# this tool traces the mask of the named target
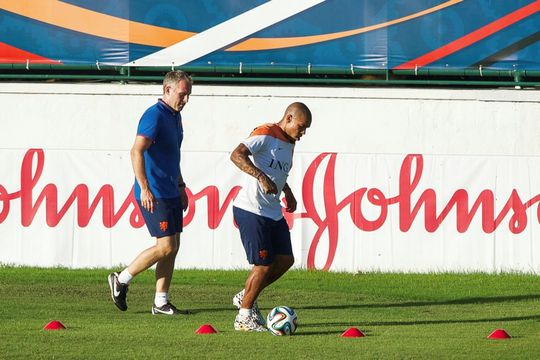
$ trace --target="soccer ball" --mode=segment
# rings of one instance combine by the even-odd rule
[[[274,335],[292,335],[296,331],[297,325],[297,316],[295,312],[292,308],[285,306],[279,306],[272,309],[269,313],[267,317],[267,326],[270,332]]]

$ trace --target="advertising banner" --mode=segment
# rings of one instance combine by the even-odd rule
[[[300,206],[294,214],[284,213],[292,233],[293,247],[298,266],[313,269],[356,271],[374,270],[395,271],[496,271],[503,270],[540,271],[540,245],[537,238],[540,228],[540,158],[424,156],[420,154],[394,155],[321,153],[297,156],[290,183]],[[0,262],[46,266],[95,267],[126,263],[151,241],[131,191],[130,165],[125,152],[72,151],[45,151],[41,148],[22,151],[0,151],[0,161],[12,170],[3,174],[0,189]],[[229,160],[227,153],[186,153],[183,170],[194,180],[188,188],[189,209],[184,215],[185,230],[177,263],[178,267],[241,268],[247,265],[237,230],[232,220],[232,202],[241,187],[239,172]]]
[[[277,87],[196,85],[182,116],[184,133],[181,166],[189,198],[176,268],[236,269],[249,267],[232,216],[232,203],[243,183],[241,171],[230,161],[230,153],[259,124],[279,121],[288,103],[302,100],[313,112],[313,123],[295,147],[294,164],[287,180],[299,204],[295,213],[283,213],[290,227],[296,267],[350,272],[371,271],[437,272],[442,271],[512,271],[540,273],[540,108],[537,91],[343,88],[311,87]],[[0,85],[0,263],[32,266],[111,267],[129,263],[138,253],[153,243],[131,193],[134,182],[130,153],[140,116],[161,96],[161,85],[77,84],[20,84]]]
[[[540,0],[294,0],[142,0],[138,1],[40,0],[0,0],[0,63],[53,64],[77,65],[180,66],[185,65],[201,67],[210,71],[217,66],[238,67],[240,72],[243,66],[261,66],[279,73],[281,67],[305,67],[312,66],[348,69],[353,73],[355,69],[456,69],[473,68],[523,70],[540,70]]]

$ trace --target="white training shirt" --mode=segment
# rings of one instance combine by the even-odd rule
[[[255,166],[267,175],[277,186],[277,194],[265,194],[258,180],[252,176],[244,173],[244,181],[243,186],[235,200],[233,205],[247,211],[276,220],[280,220],[283,216],[280,200],[281,193],[284,186],[292,166],[292,160],[294,149],[294,142],[288,139],[283,130],[276,124],[266,124],[255,128],[248,138],[242,142],[252,154],[252,160]]]

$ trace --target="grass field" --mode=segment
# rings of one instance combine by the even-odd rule
[[[233,330],[232,325],[236,312],[231,303],[231,298],[242,286],[246,271],[176,271],[172,289],[172,300],[179,307],[192,309],[194,315],[178,317],[151,316],[150,307],[153,299],[154,273],[149,270],[135,279],[128,294],[128,312],[119,312],[111,302],[106,278],[110,270],[82,270],[0,267],[0,359],[83,359],[87,358],[124,359],[357,359],[540,359],[540,277],[531,275],[441,274],[348,274],[311,271],[292,271],[261,295],[259,303],[265,313],[275,305],[289,305],[297,311],[300,325],[295,335],[290,337],[278,337],[265,333],[238,333]],[[505,328],[514,338],[507,340],[487,340],[487,335],[496,328]],[[357,327],[367,335],[362,338],[343,338],[339,335],[351,326]],[[204,323],[211,323],[220,333],[210,335],[197,335],[194,331]],[[52,319],[63,321],[68,330],[46,331],[42,327]]]

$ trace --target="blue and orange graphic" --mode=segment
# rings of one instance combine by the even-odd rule
[[[247,64],[269,66],[274,65],[348,67],[383,69],[440,68],[444,67],[465,68],[481,65],[495,69],[540,69],[540,0],[379,0],[297,0],[293,2],[282,0],[142,0],[138,1],[44,0],[0,0],[0,63],[102,64],[163,66],[172,64],[206,66]],[[230,31],[239,28],[243,31]]]

